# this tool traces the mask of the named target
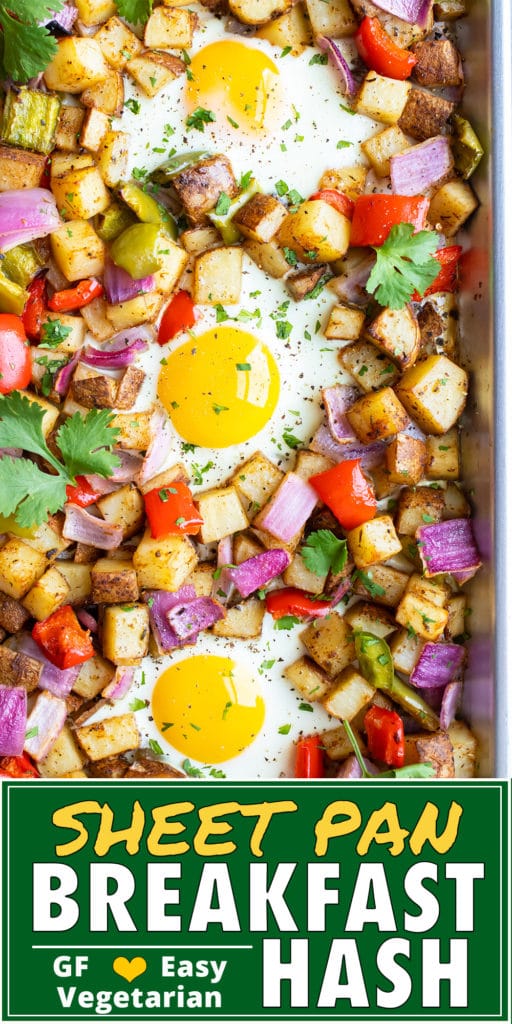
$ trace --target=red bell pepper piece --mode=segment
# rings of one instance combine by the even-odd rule
[[[409,78],[417,62],[417,57],[410,51],[400,48],[382,26],[378,18],[374,17],[365,17],[361,23],[355,35],[355,41],[358,52],[367,67],[381,75],[398,80],[405,80]]]
[[[149,521],[152,537],[158,539],[170,534],[178,534],[197,535],[203,523],[202,519],[194,503],[192,495],[186,484],[180,481],[175,481],[171,485],[161,488],[155,488],[144,495],[146,514]]]
[[[300,618],[322,618],[331,612],[330,602],[311,598],[307,593],[297,588],[288,587],[269,592],[265,597],[266,609],[275,620],[290,615]]]
[[[295,778],[323,778],[325,774],[324,767],[324,751],[320,735],[314,735],[300,739],[297,743],[296,748]]]
[[[403,766],[405,761],[405,745],[403,720],[397,712],[382,708],[374,705],[366,713],[364,719],[364,725],[367,735],[367,744],[370,755],[375,759],[383,762],[393,767],[399,768]]]
[[[158,335],[158,344],[164,345],[171,340],[179,333],[184,330],[192,328],[196,322],[195,307],[191,296],[186,290],[180,290],[174,296],[164,312],[161,322]]]
[[[330,205],[339,212],[351,220],[354,212],[354,202],[347,196],[343,193],[335,189],[323,189],[310,196],[310,200],[322,200]]]
[[[418,301],[430,295],[440,292],[455,292],[458,287],[458,271],[459,263],[463,250],[461,246],[454,245],[439,249],[435,254],[435,259],[440,263],[440,270],[434,282],[425,292],[422,297],[417,291],[412,297],[414,301]]]
[[[374,518],[377,508],[377,504],[373,487],[362,471],[360,459],[342,461],[331,469],[310,478],[309,483],[336,517],[345,530],[351,530]]]
[[[22,316],[23,323],[27,337],[34,341],[40,341],[42,324],[46,311],[46,283],[44,275],[34,279],[28,287],[28,298]]]
[[[67,485],[66,490],[67,500],[83,508],[85,508],[95,503],[103,492],[94,489],[84,476],[76,476],[76,485]]]
[[[26,753],[18,756],[5,756],[0,758],[0,777],[21,778],[39,778],[39,773]]]
[[[64,670],[89,660],[95,654],[88,630],[83,630],[71,606],[66,605],[59,608],[44,621],[36,623],[32,631],[32,637],[43,651],[49,660],[60,669]]]
[[[417,232],[425,227],[430,201],[423,196],[401,196],[386,194],[369,194],[356,198],[351,234],[351,245],[356,247],[375,246],[381,245],[387,238],[393,226],[403,223],[412,224]]]
[[[96,298],[100,297],[103,293],[103,287],[99,281],[95,278],[91,278],[80,281],[75,287],[56,292],[48,302],[48,307],[51,311],[58,312],[69,312],[80,309],[89,304]]]

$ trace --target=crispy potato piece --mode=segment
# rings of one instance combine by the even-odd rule
[[[43,621],[51,615],[58,607],[67,602],[70,589],[66,580],[55,566],[51,566],[39,579],[24,598],[23,603],[25,607],[36,620]]]
[[[124,778],[170,778],[175,779],[185,777],[185,773],[176,768],[149,755],[144,756],[143,752],[138,751],[135,759],[124,774]]]
[[[127,410],[132,408],[137,398],[145,379],[146,375],[144,371],[134,366],[129,366],[124,373],[118,386],[115,402],[116,408],[120,410]]]
[[[189,10],[163,6],[156,8],[150,16],[146,24],[144,34],[144,45],[149,48],[174,49],[187,49],[192,45],[194,32],[197,26],[198,16]]]
[[[366,333],[371,342],[381,351],[385,353],[398,365],[399,369],[404,370],[415,363],[420,351],[420,331],[417,319],[410,307],[404,306],[402,310],[383,309],[367,328]]]
[[[10,633],[17,633],[21,631],[30,617],[29,612],[16,600],[0,591],[0,627]]]
[[[233,475],[230,481],[244,501],[254,510],[263,506],[277,488],[283,478],[284,474],[276,465],[260,452],[256,452],[250,459],[240,465]]]
[[[435,770],[435,778],[455,778],[455,766],[453,752],[453,746],[448,732],[439,730],[434,733],[425,733],[409,734],[405,741],[405,764],[426,763],[430,762]]]
[[[287,215],[287,208],[273,196],[258,192],[235,214],[233,221],[244,237],[262,242],[269,242],[277,233]]]
[[[80,564],[76,562],[63,561],[59,563],[59,572],[65,578],[69,587],[69,591],[66,601],[71,605],[81,605],[86,603],[90,596],[91,588],[91,572],[90,565],[86,564]]]
[[[426,476],[432,480],[459,480],[461,468],[460,461],[459,430],[455,427],[444,435],[438,436],[427,436],[425,440],[426,458]]]
[[[429,434],[444,434],[455,425],[465,407],[468,388],[468,376],[466,371],[443,355],[432,355],[407,370],[396,386],[396,393],[408,412],[422,430]]]
[[[347,533],[347,541],[350,553],[358,569],[364,569],[379,562],[387,561],[402,550],[400,541],[398,537],[391,517],[386,515],[380,515]]]
[[[352,36],[356,28],[356,20],[351,5],[347,0],[306,0],[306,8],[313,32],[315,37],[322,35],[332,38],[339,38]]]
[[[114,305],[105,305],[105,316],[112,326],[115,334],[127,329],[145,323],[150,323],[155,320],[163,305],[163,296],[158,291],[140,295],[133,299]]]
[[[429,223],[445,234],[447,238],[453,237],[477,208],[479,204],[478,200],[469,183],[457,179],[442,185],[435,193],[431,201],[428,217]]]
[[[438,522],[442,520],[445,507],[444,495],[442,491],[426,487],[404,487],[400,493],[395,518],[396,529],[399,534],[415,537],[418,529],[426,523]]]
[[[87,764],[88,774],[94,778],[124,778],[130,764],[127,758],[122,755],[112,755]]]
[[[41,662],[23,653],[12,650],[5,646],[0,646],[0,676],[2,685],[10,687],[22,687],[29,693],[33,692],[38,686],[43,667]]]
[[[297,271],[289,275],[286,281],[286,288],[295,301],[300,301],[308,297],[325,276],[329,277],[331,276],[328,264],[322,264],[317,266]]]
[[[80,145],[84,148],[95,153],[99,150],[102,143],[109,130],[110,125],[109,116],[97,108],[91,108],[86,111],[84,116],[84,110],[80,111],[82,118],[81,130],[79,134]]]
[[[83,25],[87,27],[94,27],[104,22],[116,12],[116,4],[111,0],[76,0],[76,6],[78,10],[78,17]]]
[[[97,697],[106,686],[112,681],[115,671],[114,665],[98,654],[96,654],[81,666],[78,676],[73,686],[73,691],[86,701],[90,701]]]
[[[179,238],[187,253],[191,255],[196,255],[204,252],[212,248],[218,247],[222,245],[223,241],[216,228],[212,226],[201,226],[184,231]]]
[[[102,603],[115,604],[123,602],[129,603],[139,600],[139,589],[136,573],[131,562],[120,562],[110,558],[98,559],[92,570],[91,577],[93,603],[98,604]]]
[[[128,666],[138,664],[143,657],[147,654],[150,634],[149,623],[149,612],[146,604],[120,605],[111,604],[105,609],[102,634],[104,655],[116,665]]]
[[[361,143],[361,148],[378,177],[390,177],[390,158],[400,153],[409,147],[409,141],[398,125],[394,124]]]
[[[286,259],[283,251],[274,239],[267,243],[263,243],[250,240],[245,241],[243,247],[244,252],[256,263],[256,265],[272,278],[279,279],[289,272],[290,266]]]
[[[248,532],[240,532],[235,537],[233,543],[233,562],[237,565],[246,560],[262,553],[266,549]]]
[[[122,449],[131,450],[144,451],[148,448],[152,438],[151,427],[151,420],[152,416],[151,412],[140,412],[122,413],[122,412],[115,415],[112,421],[111,426],[119,430],[116,440],[116,446]]]
[[[239,605],[226,608],[226,617],[214,624],[212,632],[217,636],[243,639],[247,640],[260,636],[265,612],[265,603],[257,598],[250,598]]]
[[[453,747],[453,754],[455,770],[455,777],[460,778],[471,778],[475,776],[478,765],[478,742],[476,738],[463,721],[454,721],[448,730],[448,734]]]
[[[393,390],[388,386],[378,391],[362,396],[351,406],[346,415],[351,427],[356,435],[362,442],[367,444],[377,440],[388,438],[404,430],[410,421],[405,409]]]
[[[339,726],[321,733],[321,742],[326,755],[332,762],[344,761],[349,755],[353,754],[353,749],[346,732],[344,726]],[[353,721],[351,725],[360,749],[365,757],[367,753],[366,745],[362,734],[354,725]]]
[[[105,255],[104,244],[94,230],[91,224],[86,220],[71,220],[51,234],[51,245],[53,257],[61,273],[71,282],[102,274],[104,269]]]
[[[193,286],[194,298],[197,303],[210,305],[223,304],[233,304],[239,302],[242,284],[242,249],[237,246],[227,246],[208,251],[199,255],[196,259],[194,267],[194,281]]]
[[[117,16],[113,16],[99,29],[94,38],[99,45],[105,58],[112,67],[117,70],[123,70],[131,59],[141,53],[143,49],[142,44],[135,34]]]
[[[190,482],[190,475],[183,463],[177,463],[172,466],[158,474],[158,475],[139,485],[140,492],[144,495],[157,488],[159,489],[167,487],[176,481],[180,481],[187,484]]]
[[[355,657],[355,650],[353,636],[351,628],[342,616],[334,612],[318,622],[311,623],[301,634],[301,639],[306,647],[309,654],[331,678],[338,675]]]
[[[120,116],[123,110],[125,93],[124,86],[124,81],[120,73],[109,69],[108,76],[102,81],[95,85],[91,86],[84,91],[81,96],[81,102],[86,107],[97,108],[110,117]]]
[[[98,169],[106,185],[110,187],[115,187],[126,177],[128,168],[129,146],[129,134],[121,131],[108,131],[99,146],[98,159]]]
[[[55,145],[57,149],[75,153],[79,152],[80,146],[85,144],[79,141],[83,126],[85,112],[80,106],[62,105],[60,110],[59,119],[55,136]]]
[[[221,539],[248,527],[249,523],[235,486],[227,486],[200,493],[197,497],[197,506],[203,521],[200,533],[202,542],[208,544]]]
[[[383,77],[370,70],[364,79],[353,106],[357,112],[385,124],[392,125],[399,123],[404,132],[408,131],[400,122],[411,88],[410,82],[399,81]]]
[[[308,481],[313,476],[325,472],[333,467],[335,463],[325,456],[308,449],[298,451],[294,469],[294,473],[302,479]],[[331,525],[325,528],[331,528]]]
[[[68,725],[64,726],[51,750],[43,760],[39,762],[38,767],[42,777],[62,777],[81,770],[86,759],[83,753],[77,745],[74,733]]]
[[[349,721],[370,703],[375,693],[375,689],[351,666],[347,666],[336,679],[332,687],[323,702],[326,711],[334,717]]]
[[[330,262],[344,256],[350,244],[350,220],[322,199],[303,201],[295,212],[288,214],[279,231],[278,239],[280,246],[291,248],[302,262]]]
[[[95,39],[70,36],[59,39],[57,52],[44,73],[44,80],[49,90],[77,94],[105,80],[109,73],[109,69],[105,61],[100,47]]]
[[[442,637],[448,618],[448,612],[444,609],[414,593],[406,592],[396,610],[396,621],[408,631],[426,640],[435,641]]]
[[[359,17],[378,17],[384,28],[400,48],[407,49],[415,42],[424,38],[432,31],[433,23],[432,10],[429,11],[422,25],[408,23],[396,16],[384,12],[370,0],[351,0],[354,9]]]
[[[173,185],[184,208],[187,217],[195,224],[200,223],[208,212],[215,207],[222,192],[232,198],[237,194],[237,182],[230,162],[224,155],[216,155],[199,162],[193,166],[182,171],[173,178]]]
[[[238,20],[244,23],[252,25],[261,25],[283,14],[291,8],[292,4],[292,0],[229,0],[229,6],[232,13]]]
[[[342,366],[354,379],[360,388],[367,393],[378,390],[383,384],[391,386],[395,383],[399,376],[397,367],[392,363],[388,356],[380,351],[370,342],[363,338],[345,347],[340,351],[338,358]]]
[[[418,661],[424,645],[423,640],[415,634],[413,630],[401,629],[390,639],[390,648],[395,670],[406,675],[410,675]]]
[[[116,406],[117,381],[111,377],[99,374],[82,379],[73,379],[71,389],[72,394],[74,399],[88,409],[112,409]]]
[[[168,84],[186,72],[186,66],[181,59],[165,52],[154,50],[149,50],[139,56],[135,57],[126,64],[126,70],[146,95],[152,98]]]
[[[447,122],[455,108],[455,104],[433,94],[412,87],[408,94],[407,101],[399,119],[398,123],[403,132],[421,141],[425,141],[430,138],[443,133]]]
[[[385,458],[386,470],[391,484],[408,484],[412,485],[418,483],[424,475],[427,462],[427,449],[424,441],[406,434],[398,434],[386,449]]]
[[[413,70],[413,76],[421,86],[433,88],[439,88],[457,86],[463,83],[464,79],[461,56],[453,42],[446,38],[420,41],[411,48],[417,59],[417,63]]]
[[[286,586],[295,587],[313,594],[322,593],[327,576],[327,574],[317,575],[307,568],[300,553],[296,551],[290,563],[283,573],[283,581]]]
[[[320,701],[326,697],[332,686],[332,681],[313,659],[303,656],[283,669],[283,674],[296,688],[301,695],[308,701]]]
[[[256,35],[260,38],[265,39],[273,45],[282,49],[291,46],[291,53],[295,56],[301,55],[306,46],[312,45],[313,39],[310,23],[301,4],[297,3],[283,14],[258,29]]]
[[[387,637],[397,629],[392,615],[381,607],[375,605],[368,602],[360,601],[351,606],[347,611],[345,616],[346,620],[351,626],[354,632],[370,632],[376,636],[383,638]],[[366,580],[370,574],[367,571],[362,578]],[[375,569],[369,571],[373,577]]]
[[[22,189],[38,187],[46,162],[46,157],[42,154],[35,153],[22,149],[8,146],[0,145],[0,192],[9,191],[15,189]]]
[[[407,574],[386,565],[379,564],[370,567],[363,573],[356,574],[352,592],[366,598],[370,597],[376,602],[393,608],[397,606],[402,597],[408,582]]]
[[[134,554],[133,563],[136,570],[140,588],[147,589],[177,590],[185,581],[197,564],[198,560],[196,552],[188,538],[184,536],[172,535],[156,540],[151,537],[150,531],[146,531]]]
[[[119,716],[115,716],[76,730],[76,736],[80,745],[89,759],[93,762],[97,762],[107,757],[111,757],[126,751],[138,748],[141,739],[134,714],[128,713]]]
[[[22,599],[44,572],[46,565],[46,557],[17,538],[11,538],[0,548],[0,591],[17,600]]]
[[[328,323],[324,331],[325,337],[329,339],[341,339],[347,341],[356,341],[360,337],[365,321],[365,311],[345,303],[333,306],[331,311]]]
[[[324,172],[319,184],[319,189],[335,189],[344,193],[355,202],[358,196],[364,193],[368,171],[367,167],[361,164],[337,169],[330,169]]]

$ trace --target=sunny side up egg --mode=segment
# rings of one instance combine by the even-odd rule
[[[194,491],[222,485],[238,464],[260,450],[284,470],[293,464],[295,444],[307,444],[322,418],[321,388],[344,380],[337,358],[338,345],[326,341],[321,332],[334,299],[328,290],[312,301],[291,302],[282,281],[265,276],[248,257],[244,257],[241,303],[221,309],[201,306],[193,333],[179,336],[163,349],[153,345],[140,361],[148,376],[136,407],[148,409],[158,395],[167,410],[174,428],[167,465],[183,461],[191,474]],[[140,103],[140,114],[125,107],[122,129],[129,131],[131,168],[151,170],[173,155],[195,150],[226,154],[238,179],[250,170],[264,191],[283,195],[290,188],[306,197],[316,190],[324,170],[360,162],[359,143],[379,129],[369,119],[347,113],[335,70],[318,62],[318,51],[310,48],[296,58],[259,39],[226,36],[222,22],[198,6],[201,24],[190,52],[189,76],[174,81],[153,101],[146,101],[133,85],[127,95]],[[261,637],[246,642],[201,634],[196,645],[159,660],[145,659],[142,676],[126,700],[126,711],[135,696],[148,700],[147,710],[136,713],[142,735],[160,746],[169,761],[179,767],[186,758],[196,765],[220,766],[226,776],[239,779],[270,778],[293,774],[293,741],[300,734],[335,725],[319,705],[308,705],[282,676],[283,668],[305,652],[299,639],[300,627],[277,631],[270,616],[265,616]],[[199,106],[213,115],[200,129],[185,122]],[[348,57],[353,55],[348,42],[340,42]],[[204,768],[206,777],[218,769]]]

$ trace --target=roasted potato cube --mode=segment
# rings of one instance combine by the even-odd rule
[[[240,465],[232,477],[231,482],[244,501],[255,511],[263,506],[277,488],[285,474],[261,452],[256,452],[248,461]]]
[[[465,407],[468,388],[468,376],[466,371],[443,355],[432,355],[407,370],[396,386],[396,393],[407,411],[425,433],[434,434],[445,434],[457,421]]]
[[[91,777],[96,778],[107,778],[112,779],[125,777],[127,771],[130,763],[123,755],[112,755],[92,762],[87,765],[87,769]]]
[[[346,253],[350,242],[350,220],[322,199],[304,201],[294,213],[289,213],[280,228],[278,239],[280,245],[292,249],[300,260],[306,262],[329,262],[338,259]]]
[[[455,104],[432,93],[414,88],[410,88],[405,106],[402,112],[398,123],[403,132],[422,142],[444,132],[447,122],[454,110]]]
[[[212,596],[213,587],[218,588],[219,585],[218,580],[214,580],[215,567],[213,563],[200,562],[187,579],[187,585],[192,585],[194,588],[198,597],[207,597]]]
[[[100,143],[98,158],[98,169],[106,185],[113,188],[126,177],[128,168],[129,138],[128,133],[119,131],[109,131]]]
[[[398,434],[386,449],[385,458],[386,469],[391,484],[406,484],[413,485],[419,482],[424,475],[427,461],[427,452],[425,442],[406,434]]]
[[[131,59],[141,53],[143,48],[142,44],[135,34],[117,16],[113,16],[99,29],[94,38],[99,45],[105,58],[111,66],[117,70],[123,70]]]
[[[188,49],[192,44],[194,31],[197,24],[197,15],[190,11],[182,8],[174,8],[163,6],[156,8],[150,16],[146,24],[144,34],[144,45],[149,48],[176,49]]]
[[[80,605],[85,604],[90,597],[91,591],[91,570],[90,565],[67,561],[63,561],[59,563],[59,572],[64,578],[68,584],[69,590],[66,600],[69,605]]]
[[[129,366],[124,373],[119,383],[115,400],[116,408],[120,410],[127,410],[133,407],[146,377],[145,372],[134,366]]]
[[[435,778],[455,778],[455,769],[452,743],[447,732],[440,730],[434,733],[425,733],[409,734],[405,741],[405,764],[431,763],[435,771]]]
[[[457,519],[471,516],[471,508],[463,492],[458,484],[452,483],[448,483],[443,493],[444,503],[443,519]]]
[[[3,685],[10,687],[23,687],[29,694],[37,689],[43,667],[42,662],[23,653],[0,645],[0,677]]]
[[[303,270],[296,271],[288,276],[286,283],[287,290],[294,300],[297,302],[309,297],[317,286],[321,288],[332,275],[328,264],[322,264],[317,266],[307,268]]]
[[[464,79],[461,56],[453,42],[447,38],[420,41],[413,46],[412,50],[417,59],[417,63],[413,70],[413,75],[420,85],[429,88],[440,88],[457,86],[463,83]]]
[[[187,484],[190,482],[190,475],[183,463],[177,463],[141,484],[139,484],[139,489],[143,495],[147,494],[151,490],[164,488],[170,486],[176,481],[180,481]]]
[[[135,714],[128,713],[119,716],[115,716],[76,730],[76,737],[89,760],[96,762],[102,759],[130,750],[138,748],[140,744],[140,736],[136,721]]]
[[[301,634],[301,639],[309,654],[331,678],[338,675],[355,657],[355,647],[351,628],[342,616],[335,612],[333,612],[318,622],[312,622]]]
[[[383,309],[367,328],[367,336],[375,346],[386,354],[397,364],[400,369],[404,370],[415,363],[420,351],[420,331],[417,320],[410,307],[404,306],[402,310]]]
[[[354,632],[370,632],[374,635],[383,638],[387,637],[396,630],[396,624],[394,621],[393,616],[382,608],[367,602],[360,601],[351,606],[347,611],[345,615],[346,620],[352,628]],[[366,571],[363,578],[368,577],[369,573]]]
[[[324,172],[319,184],[319,189],[335,189],[344,193],[355,202],[358,196],[364,193],[368,171],[367,167],[361,164],[337,169],[330,169]]]
[[[106,317],[107,304],[105,298],[99,297],[81,309],[81,316],[87,329],[97,341],[103,342],[111,338],[114,333],[114,328],[110,322]]]
[[[364,569],[377,563],[386,561],[401,551],[401,544],[394,527],[393,521],[389,515],[382,515],[369,521],[347,533],[347,541],[350,553],[358,569]]]
[[[75,735],[69,726],[65,725],[52,748],[45,758],[39,762],[38,768],[42,777],[61,777],[66,776],[71,772],[81,771],[86,759],[76,742]]]
[[[424,599],[415,593],[406,592],[396,611],[396,621],[408,631],[426,640],[435,641],[442,637],[448,618],[448,612],[429,601]]]
[[[55,144],[58,149],[75,153],[79,151],[80,145],[86,145],[81,140],[81,132],[83,131],[84,115],[84,111],[80,106],[62,105],[60,111],[59,118],[55,138]]]
[[[136,570],[140,589],[160,589],[173,591],[178,589],[185,581],[197,564],[198,560],[194,547],[186,536],[172,535],[156,540],[151,537],[150,531],[146,531],[133,556],[133,563]]]
[[[235,214],[233,221],[243,236],[256,241],[269,242],[276,235],[287,215],[287,208],[274,197],[258,192]]]
[[[101,656],[96,654],[81,666],[78,676],[73,686],[73,691],[87,701],[94,699],[113,679],[115,671],[114,665]]]
[[[244,251],[256,264],[265,273],[271,277],[277,279],[281,278],[290,271],[290,266],[286,259],[283,251],[275,240],[265,243],[248,240],[243,245]]]
[[[418,661],[424,644],[422,639],[411,629],[401,629],[390,639],[390,647],[395,671],[406,675],[410,675]]]
[[[183,232],[179,238],[187,253],[191,255],[196,255],[204,252],[212,248],[222,245],[222,240],[216,228],[212,226],[200,226]]]
[[[378,390],[383,384],[392,386],[398,378],[398,372],[397,368],[384,353],[380,352],[374,345],[363,338],[345,347],[340,351],[338,358],[343,367],[354,379],[360,388],[367,393]]]
[[[457,233],[478,206],[478,200],[470,185],[464,181],[456,179],[441,186],[435,193],[431,201],[428,217],[430,224],[449,238]]]
[[[370,0],[351,0],[354,9],[358,17],[378,17],[385,30],[400,48],[407,49],[416,41],[423,38],[431,32],[433,27],[433,18],[431,9],[427,14],[420,25],[416,23],[409,23],[396,16],[386,13],[378,7]]]
[[[142,294],[133,299],[114,305],[105,305],[105,315],[116,333],[144,323],[150,323],[155,320],[163,304],[163,296],[156,292]]]
[[[459,19],[467,14],[467,7],[466,0],[438,0],[434,5],[434,15],[437,20],[451,21]]]
[[[422,354],[426,355],[442,353],[451,358],[457,358],[458,346],[458,321],[459,315],[456,297],[450,293],[437,293],[429,298],[428,302],[424,303],[418,312],[418,321],[420,328]]]
[[[0,145],[0,192],[18,189],[34,188],[39,186],[46,162],[46,157],[42,154],[33,153],[24,149]]]
[[[0,628],[10,633],[17,633],[21,631],[30,617],[29,614],[22,604],[0,591]]]
[[[119,431],[116,440],[116,446],[123,449],[144,451],[148,448],[152,438],[151,425],[151,412],[131,412],[129,413],[119,413],[112,418],[111,426]]]
[[[416,531],[427,523],[438,522],[442,520],[445,507],[443,492],[426,486],[420,487],[405,488],[400,492],[395,520],[396,529],[399,534],[409,536],[416,536]]]
[[[23,598],[34,585],[46,568],[46,560],[45,556],[19,539],[12,537],[0,549],[0,591],[17,600]]]
[[[104,558],[97,561],[92,570],[91,577],[93,603],[98,604],[102,603],[113,604],[124,602],[128,603],[138,601],[139,595],[139,589],[136,573],[131,562],[122,562],[109,558]]]
[[[326,338],[331,339],[340,339],[348,341],[355,341],[359,338],[363,328],[365,320],[365,314],[363,310],[346,304],[340,304],[334,306],[331,311],[327,325],[324,332]]]
[[[207,544],[221,539],[246,528],[249,524],[248,520],[236,489],[234,486],[227,486],[200,493],[196,499],[199,512],[203,520],[200,534],[202,542]]]
[[[100,374],[89,376],[83,379],[73,379],[71,389],[73,398],[87,409],[113,409],[116,402],[117,382],[112,378]]]
[[[108,76],[103,80],[97,84],[91,86],[84,91],[81,96],[81,101],[84,106],[98,109],[110,117],[120,116],[123,109],[125,92],[123,79],[120,73],[109,69]]]
[[[332,686],[332,681],[311,657],[303,656],[283,669],[283,674],[288,681],[292,683],[301,695],[308,701],[320,701],[326,697]]]
[[[69,587],[66,580],[60,573],[56,567],[53,566],[44,573],[27,594],[23,601],[24,606],[36,620],[42,621],[49,617],[56,609],[66,602],[69,592]]]
[[[433,480],[457,480],[460,476],[460,457],[459,434],[456,426],[444,435],[438,436],[427,436],[425,440],[426,456],[426,476]]]
[[[44,437],[47,438],[53,429],[57,421],[59,413],[58,409],[48,401],[41,397],[32,393],[23,391],[19,393],[33,404],[36,404],[43,410],[44,414],[41,426]]]
[[[408,580],[407,574],[389,566],[378,564],[367,569],[356,573],[353,588],[354,593],[364,597],[370,597],[375,601],[390,607],[396,607],[404,593]]]
[[[306,0],[306,8],[314,36],[327,36],[331,38],[340,38],[352,36],[357,26],[352,8],[348,0],[328,0],[327,4],[325,0]]]
[[[393,125],[399,123],[407,103],[411,87],[409,82],[395,80],[378,75],[375,71],[369,71],[364,80],[355,101],[354,107],[358,113],[369,117],[384,124]]]
[[[69,222],[51,234],[51,242],[52,254],[59,269],[68,281],[72,282],[103,273],[105,254],[103,243],[96,234],[91,224],[85,220],[76,220]]]
[[[138,664],[143,657],[147,654],[150,634],[149,623],[149,612],[146,604],[120,605],[112,604],[105,608],[103,623],[102,636],[104,656],[116,665],[131,665]]]
[[[128,779],[139,778],[144,779],[153,778],[160,779],[164,778],[169,779],[184,778],[186,774],[173,766],[165,763],[153,756],[141,756],[143,752],[139,750],[136,754],[136,758],[128,767],[123,777]]]
[[[262,553],[266,549],[248,532],[241,532],[235,536],[233,543],[233,562],[237,565],[246,560]]]
[[[237,184],[230,161],[224,155],[217,155],[201,161],[193,166],[182,171],[173,178],[173,185],[184,208],[187,217],[194,223],[202,221],[206,214],[215,207],[222,192],[232,198],[237,194]]]
[[[333,467],[335,463],[327,457],[312,450],[300,450],[297,454],[296,463],[294,469],[295,475],[308,482],[310,477],[325,472]]]
[[[76,6],[78,10],[78,17],[84,26],[89,27],[99,25],[108,20],[112,15],[116,13],[116,4],[111,0],[76,0]]]
[[[327,574],[317,575],[307,568],[300,553],[296,551],[289,565],[283,574],[283,580],[286,586],[295,587],[313,594],[322,593],[327,576]]]
[[[194,298],[197,303],[210,305],[223,304],[233,304],[239,302],[242,283],[242,248],[235,246],[223,247],[200,254],[196,259],[194,269]]]
[[[90,153],[71,153],[54,151],[51,157],[51,161],[50,172],[52,181],[72,171],[80,170],[89,167],[94,167],[94,156]]]
[[[184,62],[175,56],[161,51],[150,50],[134,58],[125,65],[127,71],[147,96],[153,97],[174,80],[185,73],[186,68]]]
[[[370,703],[375,693],[375,689],[351,666],[347,666],[336,679],[333,686],[323,701],[326,711],[334,717],[349,721]]]
[[[451,592],[447,584],[434,580],[429,580],[419,574],[415,573],[410,576],[406,589],[408,593],[414,594],[434,604],[438,607],[445,607]]]
[[[292,0],[229,0],[229,6],[232,13],[238,20],[244,23],[252,25],[259,25],[269,21],[285,13],[292,5]]]
[[[469,729],[463,721],[454,721],[447,731],[453,748],[453,755],[456,778],[471,778],[475,776],[478,766],[478,741],[472,732]]]
[[[300,55],[307,46],[312,45],[313,40],[310,23],[306,16],[301,4],[296,4],[286,12],[258,29],[256,35],[260,38],[266,39],[272,45],[282,49],[291,46],[291,53],[295,56]]]
[[[453,640],[465,634],[466,623],[467,601],[465,593],[458,595],[454,595],[446,602],[446,609],[448,612],[448,621],[446,626],[445,635],[448,640]]]
[[[42,317],[42,339],[41,343],[38,347],[38,351],[42,354],[53,352],[63,353],[72,355],[81,349],[85,342],[86,324],[80,316],[74,316],[61,313],[55,313],[49,312]],[[44,341],[46,326],[50,324],[53,320],[58,321],[58,323],[70,331],[65,338],[56,345],[52,343],[52,350],[46,350]]]
[[[321,742],[326,755],[331,761],[343,761],[354,752],[345,729],[342,725],[321,733]],[[354,723],[351,723],[353,732],[355,733],[358,744],[363,754],[367,753],[364,739],[360,732],[354,727]]]
[[[178,283],[187,264],[187,255],[185,250],[164,235],[160,235],[160,243],[159,254],[161,261],[160,269],[153,274],[155,291],[163,296],[167,296],[174,290]]]
[[[406,411],[393,390],[389,386],[363,396],[352,405],[346,414],[350,425],[359,439],[365,443],[388,438],[404,430],[410,422]]]
[[[68,93],[77,94],[105,80],[109,73],[109,68],[104,59],[101,48],[94,38],[86,37],[70,36],[59,39],[57,52],[44,73],[44,79],[48,89]]]
[[[226,617],[214,624],[212,631],[214,635],[229,638],[252,639],[260,636],[265,609],[264,603],[257,598],[250,598],[239,605],[226,608]]]
[[[409,147],[409,141],[397,124],[394,124],[361,143],[361,148],[371,165],[377,177],[390,177],[390,158],[402,152]]]

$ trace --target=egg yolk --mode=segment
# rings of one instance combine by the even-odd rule
[[[185,756],[207,763],[217,763],[233,759],[251,744],[262,727],[264,716],[264,702],[248,669],[229,658],[203,655],[185,659],[173,665],[162,674],[155,685],[152,700],[152,711],[155,723],[165,740]]]
[[[259,432],[272,416],[278,400],[280,384],[278,368],[269,349],[251,334],[234,328],[222,326],[211,330],[169,353],[159,378],[158,394],[177,431],[189,443],[210,448],[224,448],[247,440]]]
[[[248,130],[269,129],[273,121],[273,113],[278,114],[278,94],[279,72],[274,62],[263,51],[236,41],[223,41],[210,44],[202,49],[192,58],[189,70],[190,74],[187,86],[187,105],[191,112],[200,107],[213,111],[221,122],[228,122],[231,128],[240,128]]]

